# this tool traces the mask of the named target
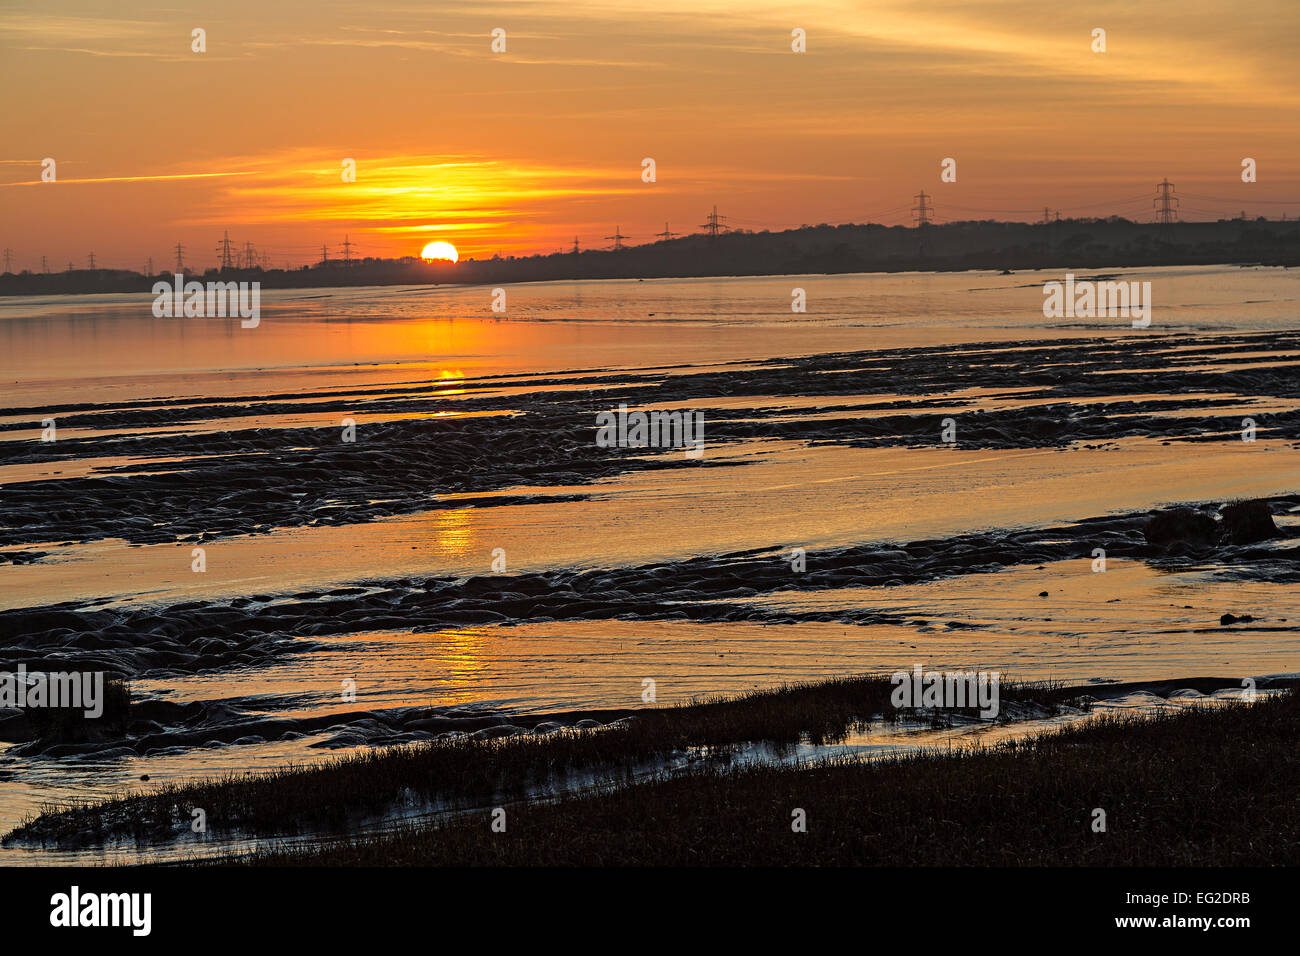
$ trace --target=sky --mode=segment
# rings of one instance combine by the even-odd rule
[[[730,227],[756,230],[861,220],[911,225],[915,194],[926,191],[938,219],[1040,219],[1044,206],[1064,216],[1119,215],[1150,220],[1156,182],[1173,181],[1184,220],[1300,214],[1300,4],[1296,0],[1061,3],[1047,0],[771,2],[767,0],[486,0],[457,4],[279,0],[152,4],[0,0],[0,242],[15,269],[85,267],[92,251],[98,267],[171,269],[180,242],[187,268],[215,266],[219,240],[250,244],[276,267],[341,257],[346,236],[352,257],[416,255],[428,241],[449,240],[468,258],[609,246],[616,229],[635,245],[663,231],[694,233],[715,204]],[[1240,180],[1244,158],[1256,160],[1257,182]],[[945,158],[956,160],[956,182],[940,181]],[[492,51],[494,29],[505,30],[505,52]],[[55,182],[41,181],[44,159],[53,158]],[[806,53],[791,50],[796,28],[806,35]],[[192,51],[195,28],[205,31],[205,52]],[[343,181],[346,159],[356,161],[356,182]],[[643,181],[644,159],[655,162],[655,182]],[[1093,51],[1097,28],[1105,30],[1106,52]]]

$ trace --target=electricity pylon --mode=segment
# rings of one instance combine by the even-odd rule
[[[923,190],[913,198],[918,202],[912,209],[914,216],[914,225],[918,227],[931,224],[930,216],[932,215],[934,210],[932,205],[927,206],[927,200],[931,198]]]
[[[712,212],[708,215],[706,223],[702,224],[701,226],[710,238],[717,238],[718,235],[727,228],[724,224],[727,217],[718,215],[716,204],[712,208]]]
[[[613,251],[619,251],[625,248],[622,243],[622,240],[630,237],[621,234],[619,226],[616,225],[615,235],[603,237],[614,241]]]

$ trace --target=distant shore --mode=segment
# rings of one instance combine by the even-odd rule
[[[187,268],[184,274],[260,283],[263,288],[341,287],[382,285],[477,284],[596,279],[676,278],[923,271],[1086,269],[1191,265],[1263,265],[1289,267],[1300,265],[1300,224],[1292,221],[1226,220],[1161,226],[1116,218],[1091,220],[1077,219],[1035,224],[977,221],[910,227],[867,224],[819,225],[778,232],[730,232],[713,238],[699,235],[616,250],[581,250],[529,256],[425,262],[416,258],[331,260],[291,269]],[[152,275],[120,269],[71,269],[64,272],[0,274],[0,296],[149,292],[157,281],[171,278],[174,272],[160,271]]]

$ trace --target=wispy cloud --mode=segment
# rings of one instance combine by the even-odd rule
[[[253,175],[252,172],[215,172],[120,176],[84,178],[60,178],[50,184],[38,179],[4,183],[0,183],[0,188],[26,186],[76,185],[122,183],[138,183],[212,179]]]

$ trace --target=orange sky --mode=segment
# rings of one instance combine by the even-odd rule
[[[451,240],[465,257],[555,250],[579,236],[583,246],[606,246],[616,224],[637,243],[664,229],[695,231],[714,202],[736,227],[759,229],[845,221],[907,222],[916,191],[932,192],[939,219],[1038,217],[1044,204],[1069,214],[1149,217],[1155,182],[1166,176],[1176,184],[1186,219],[1300,212],[1300,5],[1293,0],[1231,3],[1160,0],[1063,4],[1043,1],[770,3],[765,0],[541,0],[463,4],[364,2],[71,3],[16,0],[0,16],[0,245],[12,250],[14,269],[84,265],[91,250],[102,267],[173,266],[179,240],[189,267],[214,265],[222,232],[267,252],[275,266],[316,261],[323,242],[338,257],[346,233],[360,255],[414,255],[430,239]],[[1244,156],[1258,160],[1259,182],[1239,181]],[[39,183],[41,159],[56,159],[58,182]],[[939,182],[942,158],[957,159],[957,183]],[[791,29],[807,32],[807,53],[791,53]],[[190,52],[194,27],[206,29],[207,53]],[[1107,53],[1090,50],[1094,27],[1107,30]],[[642,158],[657,162],[657,183],[641,182]],[[492,53],[490,33],[505,28],[507,52]],[[341,162],[356,159],[357,182],[342,182]]]

